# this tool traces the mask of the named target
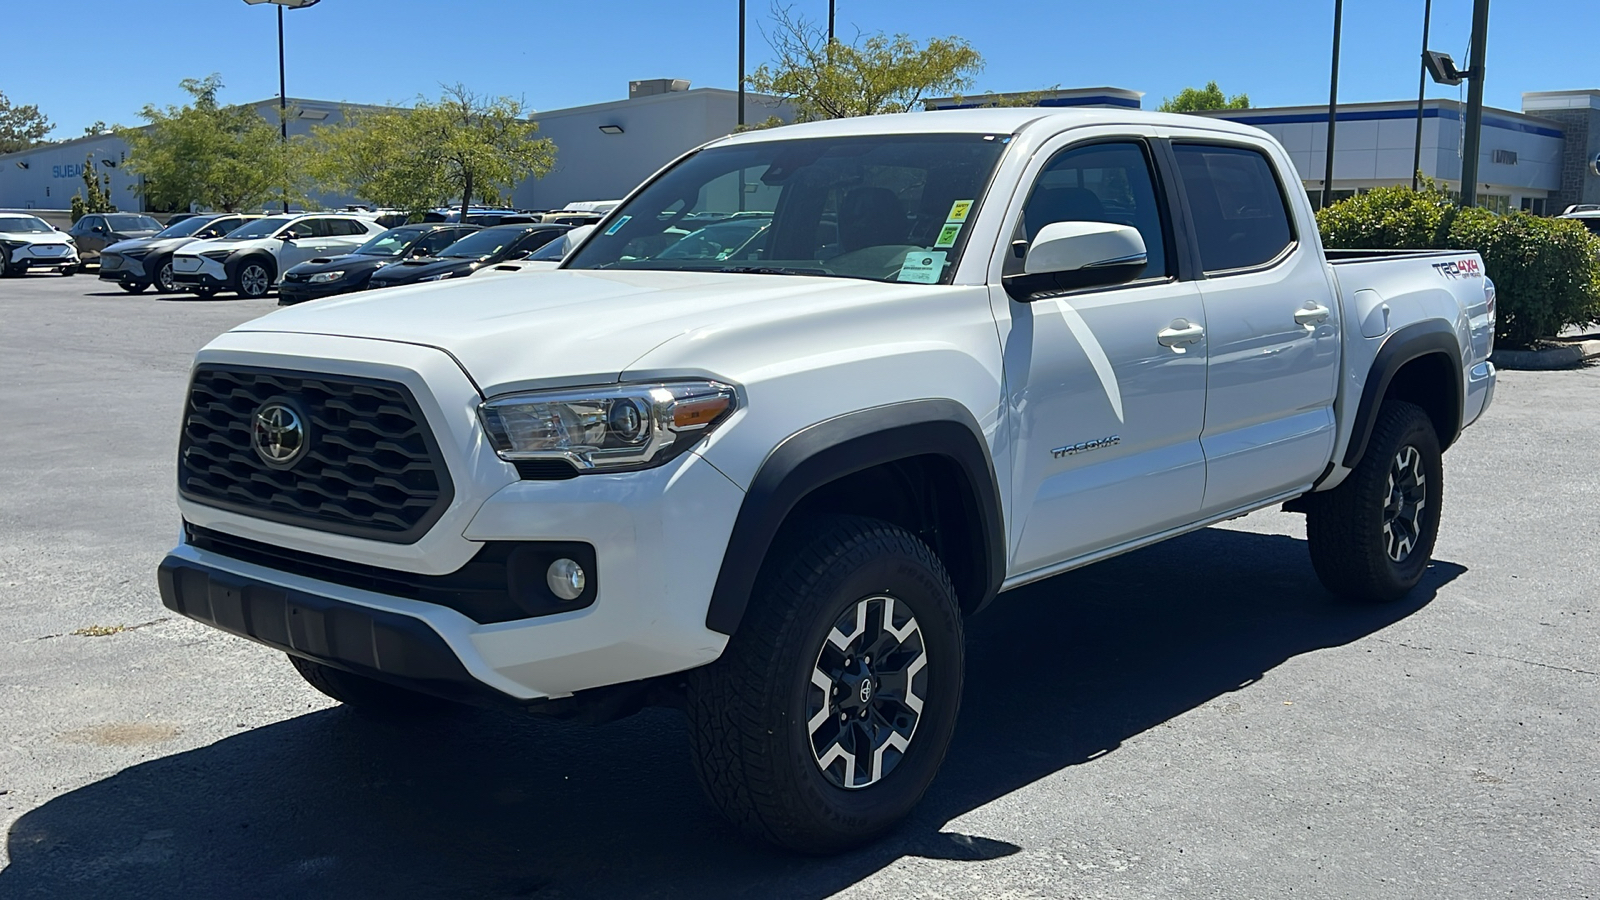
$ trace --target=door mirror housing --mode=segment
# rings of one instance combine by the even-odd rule
[[[1007,292],[1015,299],[1027,303],[1042,293],[1122,284],[1139,277],[1148,264],[1147,248],[1137,229],[1120,224],[1086,221],[1064,221],[1044,225],[1027,246],[1021,274],[1007,275],[1003,279]]]
[[[284,242],[297,240],[299,236],[297,232],[291,229],[280,234],[279,239]]]

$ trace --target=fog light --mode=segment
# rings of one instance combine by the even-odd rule
[[[569,558],[562,558],[553,562],[547,571],[547,584],[554,595],[563,600],[572,601],[578,599],[585,590],[587,578],[581,565]]]

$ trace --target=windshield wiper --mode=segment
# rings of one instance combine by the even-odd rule
[[[784,267],[778,266],[735,265],[722,267],[710,270],[720,273],[730,273],[784,275],[819,276],[828,277],[834,274],[824,269],[818,268]]]

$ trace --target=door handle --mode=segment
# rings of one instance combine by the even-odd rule
[[[1295,311],[1294,318],[1297,324],[1308,327],[1312,327],[1325,321],[1329,318],[1330,310],[1314,301],[1308,301],[1304,307]]]
[[[1173,321],[1171,325],[1157,334],[1157,340],[1161,345],[1177,349],[1198,342],[1203,338],[1205,330],[1202,325],[1190,323],[1186,319],[1180,318]]]

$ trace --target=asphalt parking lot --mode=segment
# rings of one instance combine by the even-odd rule
[[[1495,407],[1446,457],[1445,522],[1432,571],[1411,599],[1389,607],[1348,606],[1321,591],[1305,554],[1301,517],[1268,511],[1008,594],[971,624],[968,685],[958,735],[942,774],[912,822],[878,846],[836,859],[794,858],[743,842],[700,797],[675,714],[653,710],[598,729],[473,710],[423,726],[368,722],[324,700],[270,650],[169,615],[155,593],[154,568],[178,532],[172,479],[178,415],[190,354],[219,331],[271,310],[273,302],[127,295],[90,277],[31,276],[0,281],[0,824],[0,898],[75,897],[900,898],[1600,897],[1600,645],[1596,641],[1600,371],[1503,374]]]

